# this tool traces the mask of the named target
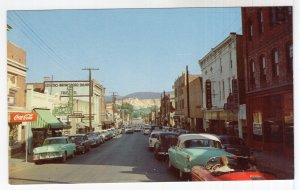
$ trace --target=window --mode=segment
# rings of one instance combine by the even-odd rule
[[[278,49],[274,49],[272,52],[272,70],[273,78],[275,78],[279,77],[279,54]]]
[[[254,88],[255,84],[255,79],[254,75],[255,71],[255,65],[254,61],[251,61],[249,65],[249,82],[250,88]]]
[[[260,79],[262,83],[266,82],[266,75],[267,77],[266,68],[266,60],[264,56],[261,56],[260,59]]]
[[[224,101],[225,97],[225,84],[223,79],[222,84],[222,92],[223,90],[222,95],[224,97],[222,97]]]
[[[273,7],[271,11],[271,20],[272,18],[271,22],[272,20],[271,24],[279,24],[283,23],[287,21],[287,12],[286,14],[287,8],[283,7]]]
[[[264,21],[263,12],[264,11],[260,10],[259,9],[258,14],[259,27],[258,30],[259,28],[259,32],[261,35],[264,31]]]
[[[228,85],[229,93],[231,93],[231,78],[229,76],[228,81]]]
[[[219,86],[219,101],[221,101],[222,94],[221,93],[221,81],[218,82]]]
[[[293,69],[293,45],[290,43],[288,43],[286,47],[287,55],[286,54],[287,60],[286,66],[287,68],[287,73],[290,73],[288,74],[292,73]]]
[[[230,61],[229,59],[230,64],[230,68],[232,68],[232,55],[231,51],[229,55],[230,59],[229,57]]]
[[[249,25],[248,28],[249,26],[248,31],[248,35],[249,41],[252,41],[253,35],[253,24],[251,20],[248,21]]]

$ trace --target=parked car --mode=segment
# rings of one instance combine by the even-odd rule
[[[160,158],[165,156],[168,155],[168,150],[171,146],[175,146],[177,142],[178,134],[173,132],[160,132],[162,133],[158,133],[158,139],[156,143],[154,145],[154,155],[156,159],[160,159]]]
[[[33,158],[32,158],[35,164],[38,164],[45,160],[61,159],[61,162],[65,162],[68,156],[69,157],[75,157],[76,148],[76,144],[72,143],[68,136],[62,136],[60,137],[50,137],[45,139],[42,146],[34,148],[33,151]]]
[[[98,136],[96,137],[100,139],[100,144],[104,143],[105,141],[105,139],[103,135],[99,132],[93,132]]]
[[[246,144],[243,139],[240,138],[235,136],[227,135],[220,135],[218,136],[217,136],[221,142],[222,148],[226,151],[239,156],[250,156],[250,151],[249,147],[246,146]]]
[[[193,166],[198,165],[202,165],[207,162],[208,159],[213,156],[219,156],[228,155],[229,156],[233,154],[227,152],[221,148],[221,144],[219,139],[215,136],[210,134],[199,133],[201,134],[184,134],[179,136],[176,146],[173,146],[168,149],[169,158],[169,162],[168,164],[169,168],[173,167],[179,170],[179,178],[183,178],[189,175]]]
[[[253,163],[249,157],[233,156],[227,156],[228,164],[229,171],[218,170],[221,165],[220,161],[222,157],[211,157],[206,163],[202,165],[198,165],[193,167],[191,173],[191,177],[192,181],[224,181],[247,180],[273,180],[277,179],[275,175],[269,173],[258,171],[256,168],[255,163]]]
[[[104,142],[108,140],[108,135],[106,131],[104,130],[103,130],[99,132],[100,134],[100,135],[104,141]]]
[[[163,131],[155,131],[151,132],[151,133],[148,139],[148,147],[151,151],[153,149],[155,144],[158,140],[158,134],[162,132]]]
[[[75,135],[70,135],[69,137],[71,141],[71,142],[75,143],[76,147],[76,152],[78,153],[85,154],[88,150],[89,152],[92,143],[90,139],[87,138],[89,137],[85,134],[77,134]]]
[[[91,147],[95,147],[99,145],[101,143],[101,139],[100,138],[96,133],[92,132],[93,133],[87,133],[88,139],[91,140],[92,144],[91,142]]]
[[[145,135],[149,135],[151,132],[151,127],[144,127],[143,134]]]

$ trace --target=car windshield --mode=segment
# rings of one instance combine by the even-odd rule
[[[43,145],[58,144],[66,144],[66,139],[64,138],[60,138],[62,139],[46,139],[43,144]]]
[[[192,140],[187,140],[184,142],[184,146],[185,148],[202,147],[211,147],[220,148],[221,146],[219,142],[213,140],[207,139],[190,139]]]

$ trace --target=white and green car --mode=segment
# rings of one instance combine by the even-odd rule
[[[179,177],[182,178],[191,172],[191,168],[196,165],[204,165],[211,157],[218,156],[229,156],[233,154],[227,152],[223,150],[219,139],[215,136],[210,134],[206,134],[202,133],[203,134],[183,134],[178,137],[178,141],[176,146],[173,146],[168,149],[169,160],[168,164],[169,168],[175,168],[179,170]]]
[[[37,164],[41,163],[42,161],[47,160],[59,159],[62,161],[60,162],[65,162],[68,156],[69,157],[74,157],[75,155],[76,149],[76,145],[70,141],[70,139],[66,136],[62,136],[60,137],[54,137],[46,138],[44,141],[42,146],[34,148],[33,151],[33,161]]]

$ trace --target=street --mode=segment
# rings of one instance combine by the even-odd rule
[[[46,184],[53,183],[62,184],[85,183],[133,182],[168,182],[177,181],[176,173],[168,171],[167,164],[162,161],[157,161],[154,157],[152,152],[148,150],[147,145],[148,136],[144,136],[140,131],[133,134],[122,134],[107,142],[95,148],[93,148],[87,153],[83,155],[76,155],[76,158],[68,159],[65,163],[61,163],[58,161],[50,161],[37,166],[30,162],[30,167],[29,167],[9,172],[9,183],[13,185],[20,184]]]

